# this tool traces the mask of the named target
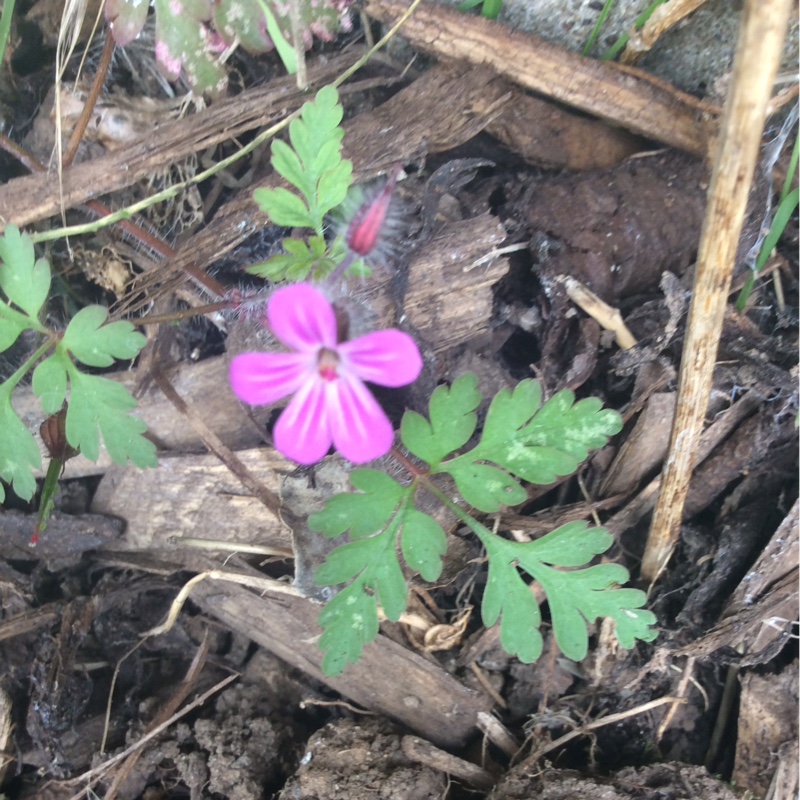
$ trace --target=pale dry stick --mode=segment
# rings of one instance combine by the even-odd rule
[[[587,314],[597,321],[604,329],[614,333],[617,344],[622,349],[627,350],[636,346],[637,341],[626,325],[619,310],[606,303],[579,281],[569,276],[561,276],[561,281],[569,298]]]
[[[353,713],[368,716],[377,716],[379,712],[376,712],[361,708],[342,700],[330,701],[312,699],[303,700],[298,704],[300,709],[305,710],[306,708],[315,706],[320,707],[324,707],[345,708]]]
[[[88,4],[85,0],[65,0],[58,34],[55,75],[55,102],[56,116],[55,125],[56,131],[55,142],[58,182],[62,224],[66,225],[66,211],[63,199],[63,179],[64,157],[62,150],[62,124],[61,95],[62,79],[79,39],[80,33]],[[100,4],[95,22],[96,29],[104,3]]]
[[[519,752],[520,744],[505,726],[492,714],[481,711],[477,715],[477,727],[491,742],[510,757],[512,757]]]
[[[402,738],[401,747],[405,756],[414,762],[425,765],[432,769],[456,777],[463,782],[482,789],[489,790],[495,785],[496,779],[486,770],[473,763],[457,757],[435,746],[428,741],[419,737],[407,735]]]
[[[157,636],[168,632],[174,625],[186,601],[189,597],[194,586],[207,579],[214,580],[228,581],[266,592],[272,592],[302,597],[302,593],[293,586],[267,577],[230,573],[219,570],[210,570],[199,574],[187,581],[173,601],[168,612],[164,623],[142,634],[142,639]]]
[[[541,757],[574,739],[591,731],[623,720],[630,717],[635,716],[665,704],[672,703],[686,704],[686,698],[666,696],[648,702],[629,710],[609,715],[585,724],[544,746],[525,758],[518,768],[524,770],[532,768]]]
[[[306,597],[303,593],[290,584],[263,576],[257,576],[225,572],[221,570],[210,570],[198,574],[186,582],[172,602],[166,618],[162,624],[151,629],[142,634],[142,640],[169,632],[174,625],[186,601],[189,597],[193,588],[199,583],[207,579],[214,580],[226,581],[257,589],[264,593],[288,594],[297,597]],[[397,621],[406,625],[424,630],[428,629],[430,625],[416,614],[403,613]],[[387,620],[382,608],[378,605],[378,615],[381,620]]]
[[[497,706],[505,710],[509,707],[505,701],[499,693],[491,684],[476,661],[471,661],[469,667],[484,690],[491,698]]]
[[[721,128],[721,140],[712,175],[707,209],[702,231],[681,366],[677,402],[669,450],[662,475],[662,485],[656,505],[641,568],[642,578],[653,584],[665,567],[678,540],[684,507],[712,386],[713,370],[748,196],[756,164],[770,91],[776,74],[789,14],[790,0],[746,0],[733,71],[733,79]]]
[[[668,31],[682,20],[707,2],[707,0],[673,0],[656,8],[641,30],[632,29],[629,40],[620,58],[620,62],[624,64],[634,64],[642,55],[650,50],[661,35]]]
[[[692,674],[696,661],[696,657],[689,657],[683,671],[679,684],[677,693],[679,697],[685,697],[688,686],[690,682],[699,687],[699,684],[692,678]],[[679,704],[674,702],[670,707],[656,730],[655,740],[656,744],[659,744],[677,711]],[[706,703],[706,709],[708,705],[708,698],[703,690]]]
[[[213,550],[229,551],[233,554],[244,553],[290,559],[294,559],[294,552],[289,549],[246,544],[226,541],[192,537],[170,536],[169,543],[191,548]]]
[[[233,681],[240,677],[239,673],[233,673],[220,681],[196,699],[174,714],[167,720],[156,727],[127,748],[100,765],[76,777],[65,782],[65,784],[71,785],[83,783],[90,783],[86,787],[68,798],[68,800],[80,800],[91,791],[91,785],[101,779],[109,769],[135,752],[169,728],[175,722],[193,710],[203,705],[211,696],[220,691]]]

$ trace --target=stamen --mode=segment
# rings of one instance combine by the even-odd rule
[[[336,352],[327,348],[321,348],[318,357],[318,370],[321,377],[326,381],[335,381],[338,377],[337,369],[339,362],[339,358]]]

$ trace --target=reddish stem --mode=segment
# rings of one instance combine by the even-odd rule
[[[65,168],[72,164],[90,119],[103,88],[108,70],[110,66],[115,46],[114,38],[107,29],[104,46],[93,82],[81,113],[76,123],[67,146],[66,151],[63,155],[62,163]]]

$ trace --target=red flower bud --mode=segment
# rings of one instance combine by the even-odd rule
[[[392,171],[382,189],[372,198],[363,203],[355,214],[346,231],[345,240],[349,250],[361,257],[365,257],[371,254],[380,240],[387,218],[393,189],[402,170],[401,166],[397,165]]]

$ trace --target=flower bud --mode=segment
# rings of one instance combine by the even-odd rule
[[[385,226],[392,196],[392,192],[402,169],[398,164],[392,171],[382,189],[373,197],[362,204],[355,214],[348,227],[345,236],[346,243],[350,251],[361,257],[369,256],[375,249],[379,242]]]

